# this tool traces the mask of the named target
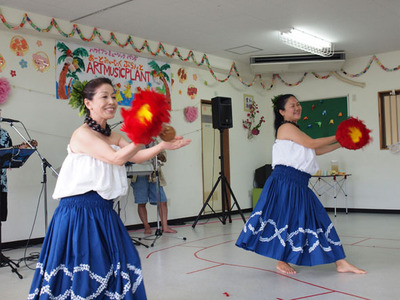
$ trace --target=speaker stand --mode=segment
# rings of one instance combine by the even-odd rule
[[[224,170],[223,141],[223,132],[225,130],[220,128],[220,158],[219,156],[221,168],[220,174],[209,195],[199,213],[195,221],[192,226],[194,229],[200,217],[204,211],[207,206],[211,209],[215,216],[219,219],[222,224],[226,224],[226,220],[229,219],[229,223],[233,222],[232,221],[231,216],[231,212],[232,208],[236,205],[241,216],[245,224],[246,220],[242,212],[228,181],[225,176]],[[217,214],[214,210],[209,204],[209,202],[219,183],[221,183],[222,203],[222,214]],[[230,206],[227,189],[229,189],[230,194],[234,201],[234,205]]]

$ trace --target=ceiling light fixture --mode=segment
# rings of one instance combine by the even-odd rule
[[[311,53],[325,57],[331,57],[334,53],[333,44],[330,42],[314,36],[294,28],[289,29],[280,31],[279,35],[281,40],[288,45]]]

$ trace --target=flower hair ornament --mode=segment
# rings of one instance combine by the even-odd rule
[[[283,95],[281,94],[279,95],[277,95],[272,98],[271,101],[273,104],[273,109],[276,110],[277,110],[277,106],[276,103],[278,99],[279,98]]]
[[[138,93],[136,93],[130,109],[121,108],[121,115],[124,121],[121,127],[121,131],[125,132],[131,141],[137,144],[147,144],[151,142],[153,138],[159,135],[162,139],[167,141],[172,140],[175,136],[175,130],[170,126],[165,124],[170,122],[170,108],[167,97],[152,90],[142,90]]]
[[[72,90],[71,95],[69,101],[69,103],[73,109],[79,109],[79,116],[81,116],[88,113],[88,111],[86,105],[84,104],[83,91],[88,81],[84,81],[82,82],[78,80],[75,80],[72,86]]]
[[[356,118],[351,117],[348,119],[343,121],[338,125],[336,133],[336,138],[341,146],[348,149],[355,150],[362,148],[368,144],[371,140],[369,133],[371,132],[362,121]]]

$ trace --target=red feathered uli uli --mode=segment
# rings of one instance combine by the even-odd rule
[[[121,127],[121,131],[125,132],[129,138],[133,142],[137,144],[147,144],[151,142],[153,137],[158,136],[162,129],[162,123],[170,123],[170,107],[166,96],[153,91],[143,90],[138,93],[136,93],[130,109],[121,109],[121,115],[124,121],[123,125]]]

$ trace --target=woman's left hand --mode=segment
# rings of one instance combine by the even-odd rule
[[[175,136],[175,138],[169,142],[163,141],[159,143],[162,144],[163,149],[168,150],[175,150],[183,147],[189,144],[190,144],[191,140],[189,139],[183,139],[183,137],[181,136]]]

